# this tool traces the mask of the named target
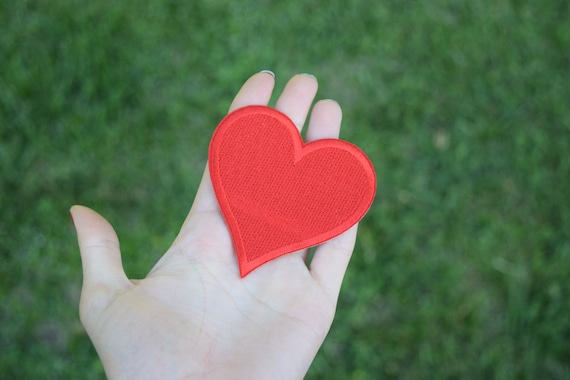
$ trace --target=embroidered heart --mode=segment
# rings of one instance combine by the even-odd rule
[[[238,260],[240,276],[244,277],[259,266],[282,255],[323,243],[347,230],[361,219],[371,206],[376,190],[376,179],[372,163],[359,148],[348,142],[336,139],[322,139],[305,144],[293,122],[284,114],[272,108],[261,106],[247,106],[228,114],[220,123],[214,133],[209,148],[209,167],[212,184],[221,210],[230,232]]]

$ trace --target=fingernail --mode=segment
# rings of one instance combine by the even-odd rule
[[[275,75],[272,71],[268,70],[263,70],[259,72],[261,73],[265,73],[270,75],[274,77],[275,77]]]
[[[304,75],[316,80],[317,80],[316,76],[313,75],[308,73],[303,73],[300,75]]]

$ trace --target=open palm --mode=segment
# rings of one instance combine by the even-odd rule
[[[280,257],[258,268],[244,278],[240,278],[237,262],[228,230],[220,212],[206,167],[202,181],[192,208],[173,244],[143,280],[129,280],[123,271],[118,240],[113,228],[105,219],[90,209],[76,205],[70,210],[77,230],[83,266],[84,278],[80,309],[81,319],[102,361],[109,378],[140,379],[147,378],[294,379],[303,377],[322,343],[331,325],[342,280],[354,246],[356,226],[339,236],[319,246],[309,267],[307,263],[307,250]],[[289,81],[276,103],[276,108],[288,115],[301,130],[317,91],[317,81],[309,75],[296,75]],[[338,138],[342,112],[336,101],[324,100],[316,103],[311,113],[306,139]],[[268,105],[274,85],[273,74],[262,72],[251,77],[243,86],[231,106],[229,111],[252,104]]]

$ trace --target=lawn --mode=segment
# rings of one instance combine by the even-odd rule
[[[376,201],[361,225],[357,246],[345,280],[333,326],[306,379],[446,378],[501,379],[570,379],[570,21],[569,1],[435,0],[428,2],[394,0],[228,1],[131,1],[31,0],[0,2],[0,338],[0,377],[4,379],[104,379],[103,368],[79,321],[77,308],[81,282],[81,264],[68,209],[77,202],[98,210],[113,223],[121,239],[125,269],[131,278],[143,277],[170,244],[191,205],[205,163],[209,138],[243,81],[254,72],[267,68],[277,73],[277,91],[296,72],[316,74],[320,82],[319,98],[336,98],[345,111],[341,137],[360,146],[372,159],[379,179]]]

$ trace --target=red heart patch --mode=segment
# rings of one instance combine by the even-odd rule
[[[230,113],[221,121],[213,135],[209,149],[209,167],[212,184],[221,210],[230,232],[237,255],[241,278],[267,262],[285,254],[320,244],[342,233],[358,222],[370,208],[376,192],[376,179],[372,163],[359,148],[345,141],[334,139],[323,139],[305,144],[293,122],[283,113],[265,106],[248,106]]]

